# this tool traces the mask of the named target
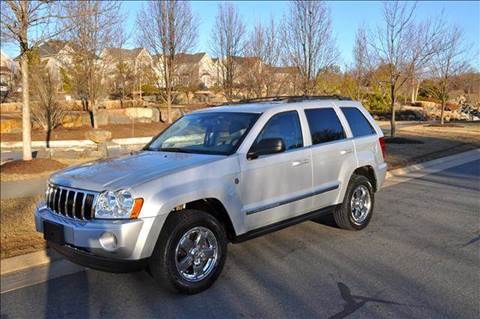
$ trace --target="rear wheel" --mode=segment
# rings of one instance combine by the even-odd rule
[[[362,175],[353,175],[350,181],[346,191],[343,203],[334,210],[334,218],[336,223],[340,228],[352,230],[360,230],[366,227],[369,223],[372,216],[374,205],[374,193],[372,185],[368,178]]]
[[[200,292],[210,287],[221,273],[225,262],[227,250],[227,241],[225,232],[222,225],[211,215],[202,211],[189,209],[173,213],[168,218],[160,235],[149,265],[152,276],[162,285],[182,293],[191,294]]]

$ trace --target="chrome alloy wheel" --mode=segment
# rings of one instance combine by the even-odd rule
[[[371,207],[371,198],[370,193],[368,189],[365,185],[359,185],[353,192],[350,204],[353,220],[355,223],[360,224],[364,222],[368,215],[370,211]]]
[[[199,226],[187,231],[181,238],[176,247],[175,256],[176,267],[181,276],[186,280],[192,282],[199,282],[210,274],[217,263],[219,250],[217,240],[213,232],[207,228]]]

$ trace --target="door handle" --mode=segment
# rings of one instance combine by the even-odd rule
[[[344,155],[348,154],[353,153],[353,149],[348,149],[350,150],[344,150],[340,151],[341,156],[342,155]]]
[[[294,161],[292,162],[292,166],[294,167],[306,164],[310,163],[309,162],[309,160],[308,159],[304,159],[302,160]]]

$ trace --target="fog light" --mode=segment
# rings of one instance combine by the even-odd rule
[[[99,241],[101,245],[105,250],[109,251],[113,251],[117,249],[117,241],[116,237],[113,233],[109,232],[104,232],[99,239]]]

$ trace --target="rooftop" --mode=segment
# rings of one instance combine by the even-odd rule
[[[111,47],[113,48],[106,48],[104,52],[105,52],[105,54],[117,59],[135,59],[140,53],[143,49],[143,48],[126,49],[122,48],[115,48]]]
[[[200,112],[234,112],[257,113],[262,113],[269,109],[290,103],[301,103],[299,102],[314,103],[320,101],[329,102],[351,100],[350,98],[338,96],[287,96],[283,97],[268,97],[256,99],[243,100],[236,102],[228,102],[219,106],[215,106],[205,109],[197,111]]]

